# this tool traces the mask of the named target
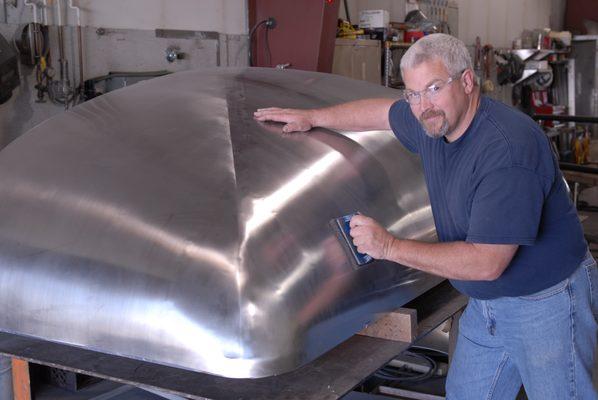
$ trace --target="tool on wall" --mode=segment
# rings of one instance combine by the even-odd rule
[[[54,103],[63,105],[66,109],[84,100],[84,73],[82,27],[81,21],[80,8],[73,4],[73,0],[69,0],[68,8],[76,13],[76,26],[78,65],[78,82],[74,76],[72,83],[69,72],[69,62],[66,56],[65,45],[65,26],[63,22],[64,10],[60,0],[55,0],[53,4],[53,14],[58,42],[59,60],[58,58],[59,70],[58,79],[55,79],[55,72],[51,65],[49,31],[47,19],[47,0],[25,0],[24,4],[32,8],[33,22],[24,25],[22,29],[17,30],[14,41],[20,56],[20,61],[22,65],[35,67],[37,102],[45,102],[45,94]]]
[[[20,84],[18,69],[17,55],[8,42],[1,34],[0,36],[0,104],[5,103],[12,95],[12,91]]]
[[[49,33],[47,24],[46,1],[42,2],[33,2],[25,0],[24,5],[32,7],[33,22],[25,25],[16,31],[14,40],[17,50],[20,55],[20,61],[22,65],[35,67],[36,89],[37,91],[36,102],[45,102],[45,95],[48,91],[48,87],[54,72],[50,64],[50,52]]]

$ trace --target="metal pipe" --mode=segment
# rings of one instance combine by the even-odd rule
[[[79,68],[79,81],[78,90],[80,95],[84,94],[83,93],[84,78],[83,55],[82,29],[81,23],[80,8],[73,5],[73,0],[69,0],[69,8],[76,10],[77,20],[77,28],[78,46]]]
[[[351,24],[350,12],[349,11],[348,4],[347,0],[344,0],[344,5],[346,17],[347,21]]]
[[[77,28],[78,42],[79,64],[79,93],[82,94],[83,92],[84,79],[83,54],[82,31],[82,27],[79,25]]]
[[[598,123],[598,117],[590,116],[561,115],[543,114],[532,114],[532,119],[539,121],[544,120],[559,121],[568,122],[591,123]]]
[[[61,25],[57,27],[59,53],[60,73],[60,79],[63,80],[65,71],[64,70],[65,66],[63,65],[66,61],[64,57],[65,50],[64,47],[64,39],[63,34],[64,36],[63,25],[62,27]]]
[[[79,7],[73,5],[73,0],[69,0],[69,8],[72,9],[76,10],[77,20],[77,26],[81,26],[80,9]]]
[[[45,24],[47,27],[48,23],[47,8],[48,8],[47,4],[47,0],[43,0],[43,9],[42,7],[43,12],[42,13],[44,26]]]
[[[62,81],[64,74],[63,67],[65,49],[64,48],[64,32],[62,23],[61,10],[61,4],[60,0],[56,0],[56,9],[55,7],[56,20],[58,31],[59,51],[60,65],[61,63],[60,72],[60,77]]]
[[[598,168],[586,165],[574,164],[576,163],[562,162],[563,161],[559,162],[560,169],[564,171],[574,171],[587,173],[598,174]]]
[[[32,7],[33,17],[33,24],[29,24],[28,27],[30,40],[31,54],[31,62],[37,65],[41,53],[40,46],[40,28],[38,22],[38,3],[25,0],[24,5]]]
[[[61,5],[61,0],[56,0],[56,6],[57,12],[56,10],[57,24],[58,26],[62,26]]]
[[[61,0],[56,0],[56,11],[57,27],[59,46],[60,81],[61,87],[60,97],[63,97],[64,101],[65,110],[69,108],[69,98],[71,91],[68,69],[68,61],[65,57],[64,38],[64,27],[61,12],[62,14]]]
[[[32,2],[25,0],[24,3],[27,6],[31,6],[33,11],[33,20],[34,24],[37,24],[38,22],[37,18],[38,10],[37,6],[38,7],[37,3]]]

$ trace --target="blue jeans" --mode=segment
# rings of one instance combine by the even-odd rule
[[[598,394],[592,383],[592,375],[598,331],[598,272],[595,260],[589,255],[569,278],[549,288],[529,296],[500,298],[489,300],[471,299],[459,322],[459,333],[446,384],[447,400],[515,399],[522,383],[530,400],[598,399]]]

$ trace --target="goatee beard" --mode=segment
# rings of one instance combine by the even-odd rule
[[[419,117],[419,121],[425,133],[430,137],[436,139],[444,137],[448,133],[449,127],[448,121],[445,114],[442,110],[427,110]],[[440,127],[436,130],[430,130],[425,122],[426,120],[435,117],[442,117],[442,123]]]

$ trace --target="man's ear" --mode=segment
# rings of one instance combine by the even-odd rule
[[[461,79],[461,83],[463,87],[466,94],[471,94],[473,91],[476,84],[476,79],[477,79],[474,72],[470,69],[466,69],[463,73]]]

